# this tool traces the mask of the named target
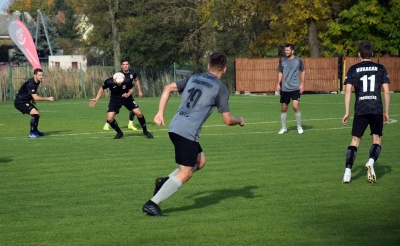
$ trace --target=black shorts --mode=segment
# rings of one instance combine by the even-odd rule
[[[133,98],[128,98],[124,99],[120,99],[116,100],[117,99],[111,99],[109,103],[107,112],[114,112],[117,114],[118,114],[121,107],[124,106],[130,111],[131,111],[134,109],[139,108],[139,107]]]
[[[366,115],[355,115],[353,121],[352,132],[352,136],[362,137],[368,125],[370,126],[371,133],[369,134],[371,135],[375,134],[376,135],[382,136],[383,134],[383,115],[375,114],[368,114]]]
[[[17,110],[18,110],[23,114],[30,114],[31,110],[34,109],[38,110],[35,105],[29,102],[14,101],[14,105]]]
[[[300,101],[300,90],[295,90],[297,91],[292,91],[288,92],[282,91],[280,93],[280,103],[290,104],[291,99],[294,100]]]
[[[198,156],[198,154],[202,153],[203,151],[199,143],[199,142],[189,140],[175,133],[169,132],[169,136],[175,148],[175,160],[177,164],[187,166],[194,167],[195,164]]]

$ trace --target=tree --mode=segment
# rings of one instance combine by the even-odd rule
[[[53,5],[49,12],[50,14],[54,16],[58,16],[58,20],[56,22],[56,27],[60,38],[66,38],[72,40],[74,40],[80,37],[80,36],[77,29],[75,28],[77,19],[76,18],[74,9],[64,0],[55,0]]]
[[[120,1],[118,0],[105,0],[108,6],[108,13],[112,31],[112,36],[114,51],[114,63],[115,71],[117,71],[120,67],[121,56],[120,47],[120,39],[119,35],[117,22],[119,17],[118,13],[120,9]]]
[[[111,32],[111,38],[113,55],[114,67],[116,72],[120,67],[121,56],[120,45],[119,27],[118,24],[123,15],[124,10],[128,9],[129,0],[122,1],[118,0],[87,0],[87,9],[90,20],[94,23],[95,29],[91,36],[90,43],[96,46],[101,49],[104,48],[106,52],[110,50],[109,47],[99,46],[98,45],[105,42],[106,46],[110,44],[108,37]],[[99,34],[104,34],[108,36],[96,36]],[[103,25],[106,23],[108,25]]]
[[[83,14],[85,9],[86,9],[87,5],[87,0],[66,0],[66,3],[73,8],[74,12],[78,14]]]
[[[284,31],[285,43],[300,44],[304,42],[306,44],[311,57],[320,57],[319,47],[318,29],[325,28],[325,22],[330,19],[331,11],[328,0],[315,0],[311,1],[307,0],[284,0],[279,3],[282,13],[280,17],[284,25]],[[319,21],[323,25],[317,25]]]
[[[111,24],[109,6],[98,1],[96,5],[90,4],[88,0],[88,15],[94,26],[89,42],[93,48],[93,46],[102,51],[105,57],[110,56],[110,46],[115,40],[119,40],[121,52],[124,57],[129,57],[139,66],[171,65],[175,62],[193,61],[193,70],[196,71],[202,70],[202,64],[201,59],[204,55],[203,42],[197,7],[199,6],[199,1],[193,0],[155,0],[121,1],[119,9],[116,13],[115,23]],[[109,37],[114,37],[113,30],[113,24],[115,29],[118,29],[119,39]]]
[[[181,62],[192,61],[192,70],[197,71],[203,70],[202,59],[205,51],[203,47],[206,43],[201,31],[199,11],[198,13],[199,2],[194,0],[153,0],[143,1],[136,1],[135,12],[131,13],[129,21],[123,28],[123,41],[126,44],[123,49],[126,53],[135,58],[136,63],[146,66],[164,65],[168,66],[176,62]]]
[[[78,19],[73,8],[64,0],[55,0],[52,9],[49,11],[55,16],[59,16],[55,26],[59,35],[56,39],[56,41],[60,46],[63,50],[63,54],[67,55],[71,55],[76,53],[80,51],[81,44],[80,40],[81,36],[80,37],[79,31],[76,27]]]
[[[272,32],[272,27],[278,22],[274,22],[277,12],[277,0],[236,0],[232,1],[214,0],[209,0],[204,3],[202,7],[202,19],[201,24],[205,25],[205,32],[213,37],[213,48],[223,51],[228,55],[237,56],[258,57],[262,57],[266,56],[268,51],[276,47],[277,32]],[[271,42],[272,38],[275,41]]]
[[[357,52],[358,43],[362,41],[370,41],[374,46],[374,52],[376,56],[387,55],[398,55],[400,46],[400,32],[398,31],[400,26],[399,16],[399,0],[391,0],[389,6],[381,5],[378,0],[362,0],[353,5],[349,8],[343,10],[339,13],[337,21],[331,21],[329,24],[329,30],[325,35],[323,44],[328,48],[327,55],[334,55],[345,54],[353,56],[357,56]]]
[[[388,41],[385,50],[384,54],[399,56],[400,52],[400,0],[392,0],[386,7],[385,13],[381,23],[377,28],[384,33],[384,37],[388,37],[386,40]]]
[[[25,0],[9,0],[9,3],[13,3],[9,5],[9,9],[15,11],[25,12],[29,12],[32,16],[34,18],[36,18],[37,14],[37,10],[41,9],[42,11],[46,12],[51,9],[54,0],[43,0],[39,1]]]

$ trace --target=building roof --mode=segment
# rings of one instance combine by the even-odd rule
[[[7,14],[0,14],[0,38],[9,38],[8,27],[9,18],[8,18]]]
[[[10,39],[8,31],[8,26],[10,19],[16,17],[17,18],[21,19],[21,14],[19,11],[15,11],[12,15],[12,17],[10,18],[8,14],[0,14],[0,39]],[[33,19],[29,13],[25,12],[23,12],[24,19],[29,20],[33,20]]]

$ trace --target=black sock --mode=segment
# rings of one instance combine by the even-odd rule
[[[357,151],[357,147],[353,146],[349,146],[346,153],[346,168],[350,168],[351,169],[354,163],[356,157]]]
[[[134,119],[135,114],[131,111],[129,113],[129,120],[131,121],[135,120]]]
[[[36,131],[37,131],[37,128],[39,120],[39,115],[37,114],[33,114],[35,115],[32,115],[30,122],[30,130],[31,132]]]
[[[376,161],[377,161],[378,158],[380,154],[381,150],[381,146],[378,144],[373,144],[370,149],[370,158],[373,158],[375,162]]]
[[[143,132],[147,132],[146,120],[145,119],[144,114],[142,118],[139,118],[138,116],[138,120],[141,125],[141,126],[143,130]]]
[[[107,121],[114,130],[118,133],[122,132],[118,125],[117,121],[114,119],[114,121],[112,122]]]

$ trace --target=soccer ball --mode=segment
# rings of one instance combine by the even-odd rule
[[[118,84],[122,84],[123,83],[125,79],[125,75],[123,73],[119,72],[118,72],[114,74],[113,77],[114,82]]]

